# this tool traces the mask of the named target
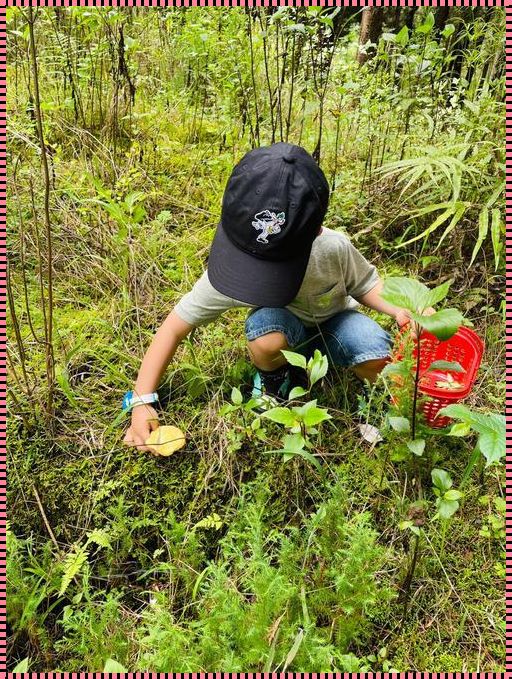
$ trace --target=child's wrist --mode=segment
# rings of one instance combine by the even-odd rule
[[[158,392],[145,393],[141,393],[138,391],[128,391],[124,396],[122,406],[123,410],[130,411],[139,406],[144,406],[146,407],[159,401]]]

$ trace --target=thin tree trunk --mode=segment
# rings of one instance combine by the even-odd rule
[[[373,46],[363,49],[367,43],[371,43],[375,45],[378,41],[382,31],[383,19],[383,9],[376,7],[364,7],[362,14],[359,40],[358,61],[359,65],[362,65],[374,57],[376,53],[375,47]]]
[[[272,130],[271,144],[275,143],[276,122],[274,116],[274,98],[270,81],[269,64],[269,60],[268,43],[266,35],[268,24],[267,19],[264,26],[261,12],[261,8],[259,8],[258,17],[263,37],[263,49],[265,72],[267,86],[269,98],[270,114]]]
[[[53,264],[52,233],[49,206],[51,185],[50,180],[50,175],[42,122],[41,104],[39,88],[39,80],[34,31],[34,19],[33,7],[28,5],[28,20],[34,91],[34,104],[36,123],[40,146],[44,183],[44,197],[43,210],[46,235],[48,260],[47,265],[47,309],[45,333],[46,367],[48,386],[47,409],[47,415],[51,416],[53,412],[53,405],[55,378],[55,371],[53,347]]]
[[[392,24],[391,24],[394,31],[398,32],[400,29],[401,11],[402,7],[396,7],[394,11],[392,20]]]
[[[251,75],[253,89],[255,120],[254,132],[255,138],[255,144],[259,146],[260,144],[260,133],[259,129],[260,119],[258,101],[258,91],[256,83],[255,69],[254,50],[252,28],[252,22],[253,20],[250,9],[247,14],[250,51]]]
[[[404,25],[406,25],[409,30],[412,30],[414,26],[414,20],[418,7],[410,7],[412,8],[408,8],[405,12],[405,16]]]
[[[439,7],[435,12],[435,21],[434,28],[437,33],[441,33],[444,29],[448,20],[450,12],[450,8],[448,5],[444,7]]]

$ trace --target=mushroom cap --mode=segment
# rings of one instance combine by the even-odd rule
[[[146,439],[145,444],[154,452],[161,456],[170,456],[176,451],[184,447],[186,442],[185,436],[181,430],[174,426],[160,426],[151,432],[150,436]]]

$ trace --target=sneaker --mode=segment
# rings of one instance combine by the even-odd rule
[[[290,372],[287,365],[286,365],[274,371],[267,371],[257,370],[254,376],[252,398],[258,398],[265,397],[274,401],[286,399],[289,393],[291,387]]]
[[[307,372],[301,367],[289,365],[290,383],[290,390],[296,387],[300,387],[308,391],[309,381]]]

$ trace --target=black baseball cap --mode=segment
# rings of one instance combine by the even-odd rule
[[[321,169],[309,153],[299,146],[281,142],[252,150],[236,165],[228,181],[223,198],[221,218],[210,251],[208,263],[208,277],[213,287],[231,298],[256,306],[283,307],[290,303],[298,293],[305,274],[314,239],[318,234],[328,206],[329,186]]]

